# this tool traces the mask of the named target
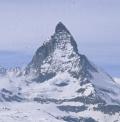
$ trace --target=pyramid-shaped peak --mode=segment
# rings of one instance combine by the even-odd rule
[[[55,31],[56,33],[60,32],[65,31],[68,33],[70,33],[66,27],[62,22],[59,22],[56,26]]]

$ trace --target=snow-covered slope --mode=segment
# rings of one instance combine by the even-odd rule
[[[22,77],[20,77],[20,76],[22,72],[20,69],[21,68],[16,68],[18,67],[11,69],[6,69],[4,75],[1,75],[0,78],[0,101],[3,102],[7,101],[9,102],[13,101],[17,101],[19,102],[23,100],[23,96],[22,98],[20,91],[21,84],[25,84],[22,81]],[[22,86],[23,88],[23,85]]]
[[[51,39],[44,43],[35,53],[32,60],[25,69],[24,71],[16,67],[14,70],[7,70],[5,76],[1,75],[0,97],[1,101],[5,101],[1,104],[0,113],[0,117],[1,121],[10,122],[20,122],[21,120],[27,122],[120,122],[120,86],[114,82],[114,80],[106,73],[100,69],[95,66],[94,64],[89,61],[85,55],[79,54],[76,43],[73,37],[66,27],[60,22],[56,27],[55,32],[51,38]],[[11,102],[5,102],[9,100]]]
[[[116,83],[120,84],[120,78],[115,77],[114,79]]]

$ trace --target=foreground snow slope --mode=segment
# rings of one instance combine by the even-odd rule
[[[96,121],[105,122],[115,122],[115,121],[119,122],[119,120],[120,118],[118,113],[117,113],[114,115],[106,115],[108,114],[103,115],[103,113],[99,111],[94,111],[90,108],[92,108],[92,106],[89,106],[89,110],[81,111],[76,109],[77,113],[72,112],[72,109],[70,112],[62,111],[57,108],[57,106],[67,105],[68,106],[76,106],[77,108],[81,108],[79,107],[83,105],[78,102],[78,103],[67,103],[57,105],[53,103],[45,104],[44,102],[44,104],[33,102],[24,102],[22,103],[14,102],[12,103],[5,103],[0,104],[0,122],[36,122],[95,122],[96,119]]]

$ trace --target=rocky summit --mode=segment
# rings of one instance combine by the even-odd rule
[[[43,45],[38,48],[33,57],[31,61],[26,67],[25,69],[16,68],[13,70],[1,70],[0,81],[0,105],[0,121],[11,122],[64,122],[120,122],[120,86],[114,82],[111,76],[106,73],[99,68],[94,65],[85,55],[79,53],[76,42],[70,32],[63,23],[59,22],[56,26],[54,33],[49,40],[44,42]]]

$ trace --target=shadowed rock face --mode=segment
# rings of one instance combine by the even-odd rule
[[[64,106],[58,106],[59,110],[69,112],[75,112],[76,113],[87,110],[87,107],[83,105],[84,106],[72,106],[68,105],[66,106],[62,105]]]
[[[32,61],[30,62],[27,68],[29,69],[30,68],[36,68],[38,71],[40,67],[45,59],[51,54],[52,54],[55,48],[55,41],[56,40],[52,39],[50,41],[45,44],[44,44],[38,49],[33,57]]]
[[[66,116],[62,118],[64,121],[69,122],[98,122],[94,120],[95,119],[89,118],[81,118],[83,117],[77,118],[69,116]]]
[[[74,51],[77,53],[78,53],[78,50],[77,45],[73,37],[69,31],[68,30],[63,23],[59,22],[56,27],[55,30],[55,35],[54,33],[53,37],[56,35],[60,36],[64,33],[65,33],[70,36],[70,42],[73,47]],[[64,39],[63,37],[62,39]],[[62,41],[62,40],[61,39],[61,41]]]
[[[119,113],[120,111],[120,106],[118,105],[98,105],[98,107],[94,107],[94,110],[103,112],[103,113],[112,115],[116,113]]]
[[[10,91],[6,89],[3,88],[0,92],[0,98],[3,98],[1,99],[0,100],[1,102],[5,101],[10,102],[15,101],[20,102],[24,100],[24,98],[22,98],[19,94],[18,92],[18,94],[14,94]]]
[[[41,83],[52,78],[57,74],[53,73],[45,73],[47,74],[42,75],[44,74],[38,74],[40,75],[32,80],[37,82],[40,83]]]
[[[61,22],[59,22],[56,27],[55,29],[55,33],[59,33],[60,32],[65,31],[70,34],[70,33],[63,23]]]

